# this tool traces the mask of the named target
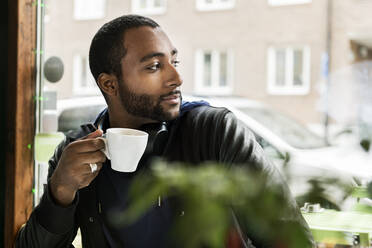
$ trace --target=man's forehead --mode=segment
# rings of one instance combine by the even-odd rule
[[[161,28],[155,28],[144,26],[145,27],[133,28],[127,31],[124,36],[124,45],[127,52],[126,57],[127,55],[131,56],[140,57],[153,52],[171,53],[174,49],[172,44],[168,37]]]

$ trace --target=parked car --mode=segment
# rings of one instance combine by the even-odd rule
[[[315,179],[320,180],[332,178],[339,178],[340,182],[355,186],[366,183],[372,179],[372,162],[371,155],[354,146],[340,146],[327,144],[323,139],[298,122],[258,102],[236,97],[225,98],[203,98],[213,106],[223,106],[229,108],[255,135],[257,140],[263,148],[267,155],[271,158],[287,179],[291,190],[301,204],[308,199],[305,196],[312,187],[319,187],[327,197],[323,203],[331,207],[336,207],[334,203],[339,201],[343,196],[338,184],[329,184],[325,186],[316,183]],[[59,131],[64,132],[77,128],[83,123],[92,122],[100,111],[105,108],[106,104],[103,97],[88,97],[63,100],[57,102]],[[184,99],[190,101],[203,99],[195,96],[185,96]]]
[[[367,184],[372,178],[372,156],[356,145],[355,144],[339,145],[327,144],[323,138],[310,131],[306,126],[295,120],[259,102],[236,97],[226,98],[215,98],[204,98],[214,106],[224,106],[230,109],[255,135],[257,140],[263,148],[267,155],[271,158],[287,179],[292,192],[296,197],[299,203],[302,204],[308,200],[309,191],[314,190],[323,191],[322,193],[327,199],[319,199],[326,207],[337,208],[336,203],[343,201],[344,192],[339,189],[340,185],[353,187]],[[354,205],[355,199],[350,199],[342,204],[341,208],[348,209]],[[368,205],[372,206],[370,199],[364,199]],[[339,180],[336,183],[335,178]]]
[[[94,121],[96,117],[103,109],[107,107],[105,100],[102,96],[96,96],[92,97],[85,97],[62,99],[57,101],[58,130],[60,132],[66,133],[70,130],[76,129],[82,124]]]

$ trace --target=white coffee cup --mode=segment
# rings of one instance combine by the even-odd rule
[[[134,172],[137,168],[139,162],[146,148],[148,139],[148,133],[139,130],[127,128],[109,128],[104,135],[100,137],[105,143],[105,148],[102,150],[105,154],[108,159],[111,160],[111,169],[121,172]]]

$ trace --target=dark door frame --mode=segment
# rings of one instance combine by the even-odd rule
[[[13,245],[15,236],[18,230],[27,220],[32,212],[33,204],[33,174],[34,168],[33,147],[35,131],[35,102],[36,72],[35,50],[36,46],[36,25],[37,1],[31,0],[8,0],[8,75],[6,105],[6,128],[5,132],[6,136],[5,166],[6,174],[5,209],[4,237],[5,247],[12,247]]]

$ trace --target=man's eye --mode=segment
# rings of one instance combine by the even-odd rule
[[[152,64],[152,65],[147,67],[146,69],[150,70],[151,71],[155,71],[159,69],[160,67],[160,63],[156,63]]]

